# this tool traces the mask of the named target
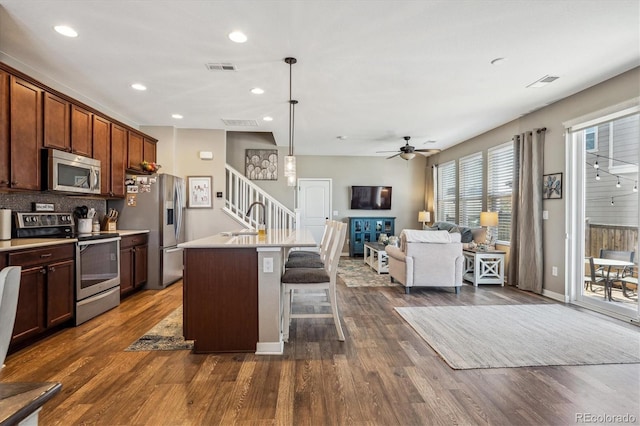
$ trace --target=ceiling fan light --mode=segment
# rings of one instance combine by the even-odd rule
[[[404,152],[400,154],[400,157],[404,159],[405,160],[410,160],[414,158],[416,154],[414,153],[406,153]]]

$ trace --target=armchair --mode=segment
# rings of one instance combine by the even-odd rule
[[[411,287],[454,287],[457,295],[462,284],[464,258],[462,252],[461,234],[444,231],[420,230],[403,230],[400,236],[400,247],[387,246],[385,250],[388,256],[389,272],[392,282],[397,281],[405,286],[405,293],[409,295]]]

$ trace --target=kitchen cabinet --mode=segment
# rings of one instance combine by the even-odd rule
[[[36,249],[19,250],[8,253],[8,262],[10,266],[22,266],[19,296],[15,323],[11,343],[12,347],[23,342],[32,340],[44,334],[51,329],[67,322],[74,317],[74,276],[75,263],[74,259],[75,245],[71,243]]]
[[[43,141],[44,147],[62,150],[68,152],[71,150],[70,132],[70,102],[49,92],[44,92],[43,101],[44,115],[43,132],[44,130]]]
[[[9,128],[10,142],[9,179],[0,182],[1,186],[15,189],[33,190],[40,191],[41,158],[40,153],[42,146],[42,89],[28,82],[14,76],[9,76],[9,93],[10,107],[9,118],[10,124]]]
[[[146,161],[150,163],[156,163],[156,141],[150,139],[145,137],[143,147],[143,161]]]
[[[111,163],[110,178],[111,192],[110,196],[114,197],[125,198],[125,187],[124,182],[125,178],[126,160],[127,129],[112,122],[111,129]]]
[[[148,234],[134,234],[136,235],[122,236],[120,244],[120,290],[121,298],[128,295],[141,288],[147,283],[148,259]]]
[[[9,113],[9,74],[1,70],[0,71],[0,188],[6,188],[9,186],[10,174],[10,151],[9,128],[10,124]]]
[[[72,152],[83,156],[92,157],[92,113],[72,103],[71,108],[71,148]]]
[[[138,171],[142,171],[142,167],[141,164],[143,160],[143,154],[144,140],[143,136],[134,132],[130,131],[128,132],[127,159],[127,169]]]
[[[388,236],[394,235],[395,217],[349,217],[349,256],[353,257],[357,255],[364,255],[364,243],[369,242],[377,242],[382,232]]]
[[[93,157],[101,162],[101,174],[100,178],[101,186],[101,195],[110,196],[111,194],[111,172],[110,174],[111,164],[110,158],[111,150],[111,125],[110,121],[98,115],[93,115],[93,127],[92,131]]]

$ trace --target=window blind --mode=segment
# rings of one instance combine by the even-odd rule
[[[438,166],[437,198],[437,211],[436,220],[455,223],[456,211],[456,165],[455,161],[451,161]]]
[[[498,212],[499,219],[497,233],[495,229],[491,229],[498,241],[505,242],[510,242],[510,236],[512,205],[512,189],[514,168],[513,163],[514,150],[512,141],[504,144],[488,149],[487,182],[487,210]]]
[[[480,214],[482,210],[483,192],[483,166],[482,151],[459,159],[459,190],[458,194],[459,210],[459,215],[458,224],[471,227],[480,227]]]

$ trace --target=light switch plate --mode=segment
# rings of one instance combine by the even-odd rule
[[[267,257],[263,259],[263,272],[268,273],[272,273],[273,271],[274,264],[273,263],[273,258],[269,257]]]
[[[549,212],[547,210],[543,210],[543,220],[548,220],[549,218]]]

